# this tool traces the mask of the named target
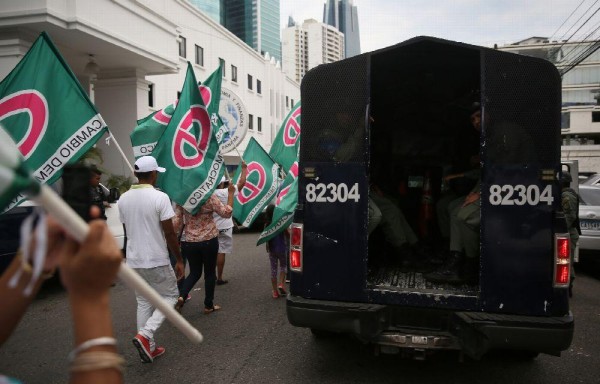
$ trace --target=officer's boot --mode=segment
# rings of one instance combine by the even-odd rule
[[[455,251],[451,251],[446,261],[440,268],[435,271],[431,273],[425,274],[424,277],[428,280],[435,283],[439,283],[460,284],[464,282],[460,275],[460,271],[463,263],[464,258],[464,254],[460,252]]]

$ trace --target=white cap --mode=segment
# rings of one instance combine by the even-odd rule
[[[228,180],[226,176],[223,176],[220,182],[220,183],[224,183],[229,181]]]
[[[165,168],[159,167],[155,158],[151,156],[143,156],[136,160],[135,164],[135,168],[136,172],[144,173],[147,172],[156,171],[161,172],[165,172]]]

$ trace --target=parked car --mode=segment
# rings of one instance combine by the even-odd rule
[[[600,185],[596,184],[600,178],[594,181],[596,175],[589,179],[592,180],[590,184],[584,183],[579,185],[579,192],[580,198],[579,213],[580,225],[582,234],[579,239],[578,245],[580,250],[600,250]]]
[[[596,173],[590,173],[592,174],[584,173],[580,173],[579,176],[580,181],[580,185],[583,185],[600,187],[600,174]]]

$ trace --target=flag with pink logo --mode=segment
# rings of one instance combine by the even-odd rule
[[[152,152],[158,141],[164,132],[168,124],[175,109],[177,103],[175,102],[160,110],[152,113],[144,118],[137,121],[137,125],[130,135],[134,156],[136,159],[142,156],[151,155]]]
[[[228,139],[228,131],[219,114],[222,78],[222,68],[220,65],[199,87],[203,99],[207,108],[210,117],[214,132],[216,133],[217,142],[221,145],[225,143]]]
[[[268,154],[255,139],[251,137],[243,156],[244,160],[247,165],[247,173],[246,182],[242,188],[234,199],[233,216],[236,220],[244,226],[249,227],[257,217],[261,214],[263,210],[273,199],[277,191],[278,167]],[[235,185],[238,182],[241,174],[241,167],[239,167],[233,178]]]
[[[75,162],[96,143],[107,130],[106,124],[47,34],[43,31],[24,57],[0,84],[0,121],[6,131],[16,144],[24,159],[24,166],[31,171],[32,177],[41,183],[52,184],[60,177],[64,166]],[[19,193],[8,205],[7,210],[17,205],[26,197]]]
[[[195,214],[203,203],[209,198],[218,184],[224,172],[224,161],[219,148],[207,109],[202,99],[191,64],[188,62],[187,73],[179,101],[167,126],[152,153],[159,165],[166,168],[166,172],[159,175],[158,186],[173,200],[190,213]]]
[[[299,101],[292,109],[283,122],[274,140],[271,148],[268,154],[279,164],[280,164],[283,170],[289,170],[294,162],[298,160],[298,154],[300,142],[300,136],[301,130],[300,126],[301,120],[301,102]]]
[[[137,125],[130,135],[130,138],[135,158],[151,154],[158,141],[164,132],[174,112],[177,102],[177,101],[158,111],[152,113],[144,118],[137,121]],[[218,113],[221,89],[222,73],[221,65],[207,79],[204,84],[198,84],[199,90],[209,115],[214,132],[217,134],[217,141],[221,143],[223,136],[223,124]]]
[[[270,222],[260,235],[256,245],[259,245],[268,241],[289,227],[293,220],[298,198],[298,163],[296,160],[288,171],[285,179],[281,187],[278,192],[275,202],[275,207],[273,212],[273,216]]]

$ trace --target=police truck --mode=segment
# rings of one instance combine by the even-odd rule
[[[560,202],[560,131],[561,79],[555,67],[546,60],[430,37],[417,37],[399,44],[314,68],[305,75],[301,85],[302,113],[302,140],[299,158],[299,192],[290,241],[290,290],[287,299],[287,316],[292,325],[311,329],[316,338],[331,333],[347,333],[375,346],[379,353],[405,353],[420,359],[437,350],[454,350],[476,359],[491,350],[502,349],[527,360],[543,353],[557,356],[570,346],[575,322],[569,307],[568,289],[570,278],[569,237]],[[474,267],[466,277],[466,258],[448,267],[452,244],[461,241],[448,226],[455,219],[444,202],[465,197],[474,192],[479,195],[477,219],[468,224],[475,235],[477,258],[469,258]],[[427,278],[449,267],[456,268],[456,278],[445,281]],[[375,193],[385,196],[389,204],[372,210]],[[389,233],[408,238],[407,245],[401,248]],[[481,119],[477,130],[470,120],[475,111]],[[472,175],[450,179],[448,175]]]

